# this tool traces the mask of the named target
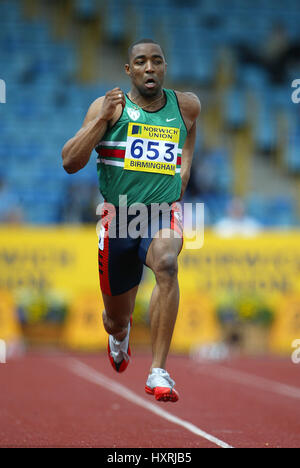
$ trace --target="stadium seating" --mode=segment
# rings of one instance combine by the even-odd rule
[[[216,0],[188,1],[184,2],[165,0],[95,2],[91,0],[77,0],[72,7],[83,18],[102,14],[104,40],[122,48],[130,40],[142,37],[158,37],[162,42],[168,59],[170,83],[175,86],[187,85],[204,90],[204,105],[207,91],[213,95],[219,70],[220,50],[226,46],[230,49],[234,62],[234,83],[222,86],[220,98],[223,130],[243,128],[250,124],[256,152],[274,151],[278,145],[277,115],[280,111],[291,124],[284,155],[284,169],[296,174],[300,172],[299,129],[300,114],[291,100],[290,83],[272,84],[266,70],[258,63],[244,63],[239,60],[238,46],[245,44],[252,53],[257,51],[275,23],[279,20],[286,26],[290,40],[299,39],[300,10],[296,0],[288,0],[284,3],[274,0],[271,8],[266,0],[244,0],[242,7],[239,0],[220,1]],[[9,190],[17,196],[24,213],[24,222],[39,224],[62,222],[60,205],[75,180],[63,172],[61,165],[61,150],[66,139],[72,136],[81,125],[85,113],[92,100],[106,92],[111,83],[80,84],[76,79],[78,60],[76,44],[72,36],[60,41],[54,38],[50,18],[42,11],[34,19],[25,19],[22,8],[22,3],[16,0],[1,0],[0,5],[0,45],[1,79],[5,80],[7,87],[7,103],[0,106],[0,176],[6,180]],[[210,221],[214,222],[224,213],[225,205],[224,200],[231,195],[231,183],[235,169],[225,144],[221,151],[219,139],[209,161],[209,170],[214,173],[214,192],[201,193],[202,200],[207,203]],[[268,203],[254,197],[249,204],[252,213],[256,213],[263,224],[269,225],[274,218],[274,211],[279,210],[285,214],[278,218],[285,224],[296,224],[295,201],[280,198]],[[96,186],[95,156],[84,170],[75,176],[82,185]],[[249,120],[248,91],[257,113]],[[195,164],[205,155],[200,147]],[[114,85],[118,83],[118,76],[112,79]],[[258,6],[263,14],[257,15]]]

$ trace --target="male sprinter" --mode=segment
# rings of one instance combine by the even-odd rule
[[[170,346],[179,306],[179,295],[177,258],[182,248],[182,229],[175,201],[182,198],[189,179],[196,134],[196,120],[200,112],[200,102],[194,94],[179,92],[163,88],[167,65],[162,49],[159,44],[150,39],[143,39],[133,44],[129,49],[129,55],[125,70],[131,81],[131,89],[126,96],[120,88],[115,88],[93,102],[78,133],[65,144],[62,153],[64,169],[71,174],[80,170],[87,164],[94,148],[99,153],[98,168],[100,190],[105,200],[99,244],[99,267],[101,288],[104,302],[103,322],[108,335],[108,353],[113,368],[118,372],[123,372],[127,367],[130,355],[129,336],[136,296],[144,264],[153,271],[156,281],[150,303],[150,312],[152,351],[152,363],[145,390],[159,401],[178,401],[178,394],[174,387],[175,383],[166,370],[166,361]],[[149,224],[142,222],[143,235],[137,237],[120,235],[121,212],[120,195],[127,196],[127,215],[136,203],[146,206],[146,220]],[[153,214],[151,209],[154,204],[162,204],[169,209],[167,216]],[[115,223],[115,235],[110,234],[112,218]],[[109,210],[108,206],[113,206],[116,211],[107,217]],[[127,221],[133,220],[130,214]]]

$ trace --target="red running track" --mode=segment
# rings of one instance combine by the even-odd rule
[[[178,403],[160,403],[144,393],[144,387],[150,363],[150,355],[137,354],[124,374],[115,374],[105,355],[77,355],[58,353],[30,353],[22,357],[0,365],[0,447],[38,447],[175,448],[213,448],[222,446],[243,447],[300,447],[300,365],[293,364],[289,358],[236,358],[229,361],[196,363],[183,356],[169,356],[168,370],[176,382],[176,387],[181,396]]]

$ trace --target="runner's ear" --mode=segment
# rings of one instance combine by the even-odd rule
[[[124,69],[125,67],[125,72],[129,77],[131,73],[130,69],[130,65],[129,64],[125,64]]]

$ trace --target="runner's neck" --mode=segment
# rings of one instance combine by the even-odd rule
[[[128,96],[132,103],[138,108],[149,111],[155,111],[159,109],[165,102],[165,95],[162,89],[161,91],[161,95],[157,98],[148,103],[142,104],[140,104],[137,102],[140,96],[133,96],[131,90],[128,94]],[[153,106],[155,108],[150,108]]]

